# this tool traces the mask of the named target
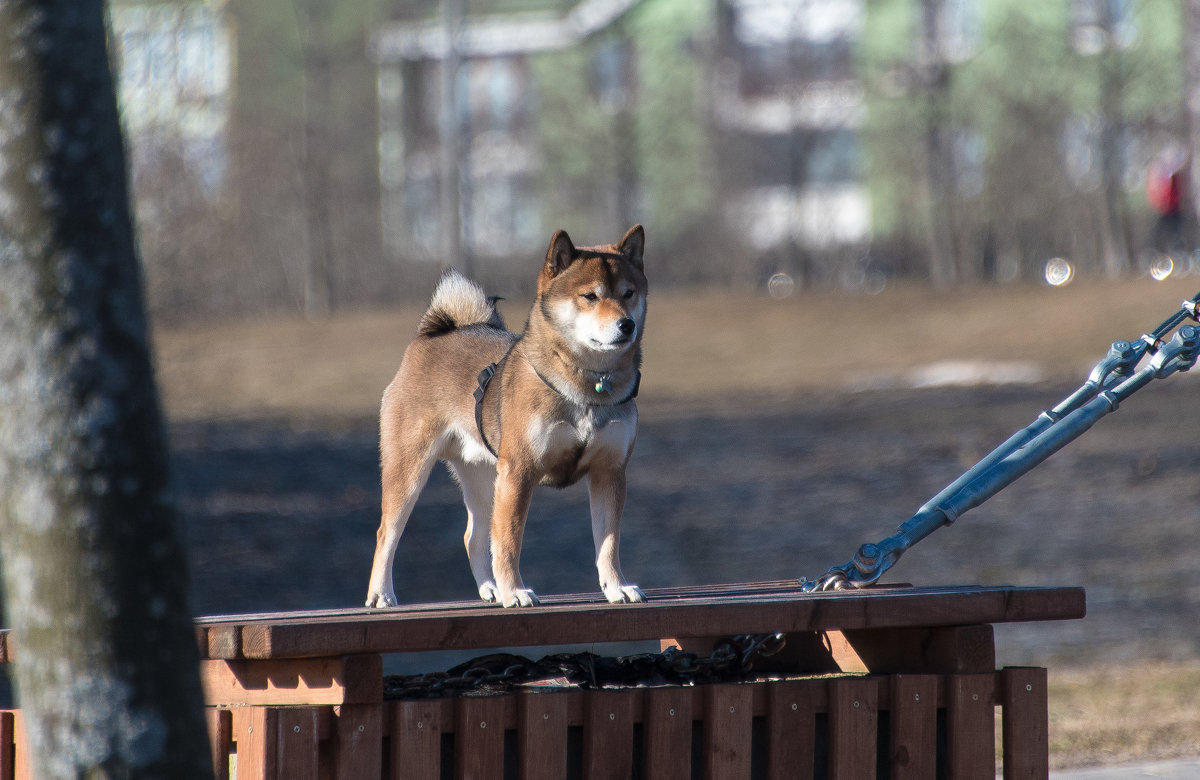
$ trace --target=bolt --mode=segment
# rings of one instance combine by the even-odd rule
[[[294,734],[295,733],[299,734],[301,732],[301,728],[298,724],[293,727]]]

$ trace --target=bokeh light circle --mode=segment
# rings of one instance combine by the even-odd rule
[[[1066,258],[1056,257],[1046,261],[1044,268],[1044,278],[1047,284],[1057,287],[1061,287],[1068,284],[1073,280],[1075,271],[1073,265]]]

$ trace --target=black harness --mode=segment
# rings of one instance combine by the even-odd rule
[[[489,442],[484,430],[483,419],[483,402],[487,389],[495,374],[501,362],[507,359],[508,353],[501,360],[485,367],[479,374],[477,378],[477,386],[473,394],[475,401],[475,419],[480,437],[485,447],[494,457],[498,457],[497,452]],[[619,406],[629,402],[636,398],[640,388],[641,372],[637,371],[633,387],[630,393],[621,401],[610,406]],[[559,395],[565,397],[552,383],[535,368],[534,371],[542,382]],[[588,404],[592,406],[601,406],[601,404]]]

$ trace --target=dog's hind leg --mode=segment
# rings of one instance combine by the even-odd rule
[[[399,541],[419,495],[425,484],[438,457],[441,444],[438,440],[415,436],[410,432],[402,443],[393,443],[385,438],[381,450],[382,499],[380,527],[377,532],[377,543],[373,559],[366,607],[389,607],[398,605],[393,583],[392,568]]]
[[[451,467],[461,486],[467,511],[467,522],[464,538],[464,543],[480,597],[491,603],[497,600],[497,590],[491,567],[490,538],[496,470],[493,464],[481,463],[465,463],[460,461],[452,463]]]

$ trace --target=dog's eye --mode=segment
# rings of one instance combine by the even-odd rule
[[[582,293],[580,296],[590,303],[594,303],[598,301],[600,297],[595,293],[590,292],[586,293]]]
[[[635,293],[634,290],[630,289],[625,292],[623,296],[625,300],[629,300],[633,298]]]

